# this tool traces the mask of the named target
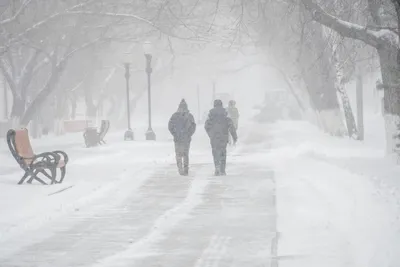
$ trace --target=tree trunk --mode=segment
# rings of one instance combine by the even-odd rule
[[[4,103],[4,119],[8,120],[9,117],[8,116],[9,111],[8,102],[8,96],[7,89],[8,91],[6,79],[4,77],[3,79],[3,95],[4,101],[3,99]]]
[[[287,87],[289,91],[295,100],[302,112],[305,112],[306,110],[306,109],[303,104],[300,98],[296,93],[293,87],[292,83],[289,78],[287,74],[283,70],[279,68],[274,66],[274,67],[281,75],[287,85]]]
[[[108,111],[107,112],[107,117],[109,118],[113,117],[113,116],[116,112],[116,101],[114,96],[110,96],[108,99],[109,101],[110,107]]]
[[[358,139],[358,133],[353,112],[351,106],[347,93],[345,90],[343,85],[338,85],[338,88],[337,88],[342,104],[345,117],[346,124],[349,138]]]
[[[358,140],[363,141],[364,139],[364,112],[363,107],[364,103],[363,98],[363,84],[362,75],[359,73],[357,73],[356,88],[356,93],[357,113],[357,118],[358,136]]]
[[[20,120],[24,113],[25,109],[25,103],[22,99],[17,97],[13,97],[13,102],[11,112],[11,117],[14,118],[18,118],[18,120]]]
[[[86,113],[88,117],[92,118],[96,117],[97,109],[96,105],[94,103],[92,93],[90,89],[85,89],[85,99],[86,109]]]
[[[389,86],[391,85],[398,85],[400,80],[399,79],[399,67],[397,61],[397,50],[390,50],[386,49],[379,49],[378,51],[380,62],[381,67],[382,81],[384,85],[390,85],[385,87],[384,96],[384,119],[385,121],[386,135],[387,153],[390,154],[394,152],[398,152],[396,148],[396,145],[400,144],[400,140],[396,137],[400,135],[398,128],[400,121],[400,90],[397,86]]]
[[[302,52],[299,56],[299,68],[301,71],[303,80],[306,86],[312,106],[317,114],[319,124],[324,131],[332,135],[338,136],[342,136],[345,134],[345,130],[339,104],[335,86],[336,76],[334,69],[330,67],[331,63],[332,52],[328,49],[326,49],[329,44],[324,36],[322,26],[317,23],[309,23],[304,30],[304,34],[310,37],[304,39],[302,43]]]
[[[62,135],[65,133],[64,124],[63,120],[59,118],[55,118],[54,123],[54,132],[57,136]]]
[[[41,138],[42,134],[42,129],[40,121],[41,123],[41,121],[39,117],[39,113],[37,112],[35,117],[31,120],[30,127],[30,132],[32,137],[35,138]]]
[[[338,54],[336,50],[337,49],[336,44],[333,49],[333,63],[335,70],[336,74],[335,81],[335,87],[340,97],[345,117],[348,135],[351,138],[357,139],[358,135],[357,127],[356,124],[354,116],[348,96],[346,91],[345,90],[343,82],[343,69],[340,65],[339,62],[339,58]]]
[[[70,99],[71,103],[71,109],[70,118],[71,120],[75,120],[76,116],[77,104],[77,98],[75,94],[73,92],[72,95]]]
[[[54,67],[46,83],[42,89],[39,93],[30,104],[24,113],[22,117],[21,122],[23,125],[27,125],[33,117],[35,115],[35,111],[39,109],[46,101],[48,97],[54,89],[56,86],[65,68],[65,62],[61,62],[64,64],[59,63],[58,65]]]

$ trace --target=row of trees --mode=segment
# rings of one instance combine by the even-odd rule
[[[387,148],[389,153],[396,151],[396,136],[398,135],[397,128],[399,124],[400,106],[400,90],[399,85],[400,66],[399,43],[400,9],[400,1],[396,0],[341,1],[327,1],[323,3],[310,0],[301,0],[301,2],[308,13],[314,24],[321,25],[342,38],[348,38],[347,44],[341,53],[345,55],[338,59],[342,62],[346,61],[353,54],[365,56],[364,51],[371,51],[378,56],[380,67],[384,91],[384,117],[386,126],[387,138]],[[364,67],[353,63],[352,69]],[[343,78],[337,72],[336,79]],[[368,46],[363,49],[363,45]]]
[[[346,83],[356,78],[357,75],[366,75],[378,69],[374,66],[380,67],[382,78],[382,86],[384,93],[384,116],[386,125],[388,153],[396,151],[396,140],[400,111],[399,66],[400,62],[399,47],[400,1],[396,0],[383,0],[329,1],[317,0],[259,1],[243,1],[241,7],[245,7],[247,20],[246,28],[248,35],[252,37],[260,48],[272,55],[271,59],[282,69],[296,88],[301,88],[307,99],[318,116],[321,127],[331,134],[341,135],[345,133],[351,137],[357,138],[358,134],[352,110],[345,88]],[[345,113],[345,126],[340,113],[340,105]]]
[[[373,66],[379,64],[382,75],[382,87],[384,91],[384,112],[389,152],[395,150],[396,143],[394,138],[400,119],[399,67],[400,63],[399,48],[400,0],[361,0],[351,1],[295,0],[279,1],[271,0],[221,1],[202,0],[173,1],[151,0],[128,1],[118,0],[76,0],[72,1],[16,0],[0,8],[0,69],[13,96],[11,118],[23,125],[27,125],[42,106],[55,95],[61,100],[70,99],[72,108],[77,97],[84,96],[89,113],[93,113],[102,106],[102,99],[112,99],[117,90],[106,89],[114,86],[112,76],[121,71],[117,66],[126,56],[121,51],[131,50],[132,61],[144,63],[139,45],[145,40],[151,40],[159,46],[159,56],[165,63],[160,68],[160,80],[171,70],[179,53],[201,49],[208,43],[239,52],[250,46],[258,48],[258,53],[270,55],[267,61],[282,73],[291,90],[304,107],[308,101],[317,115],[322,128],[331,134],[357,137],[357,128],[344,85],[360,74],[366,75],[373,70]],[[145,84],[135,87],[139,89],[131,101],[138,101]],[[345,112],[345,125],[341,115],[341,105]],[[60,107],[60,117],[65,109]],[[115,97],[117,103],[122,97]],[[139,63],[136,68],[143,68]]]
[[[57,0],[53,1],[39,0],[14,0],[0,8],[0,70],[13,99],[11,117],[14,123],[26,126],[44,106],[55,102],[57,117],[63,117],[67,106],[71,107],[71,117],[73,117],[77,98],[84,96],[88,115],[93,115],[105,99],[115,99],[120,102],[120,90],[110,90],[109,86],[113,86],[113,75],[123,76],[122,62],[126,61],[131,62],[141,62],[133,68],[143,68],[144,59],[141,44],[147,40],[152,40],[163,48],[170,44],[170,38],[202,40],[186,27],[184,22],[180,20],[182,10],[177,3],[167,5],[160,1],[133,1],[132,3],[120,0],[81,0],[69,1]],[[133,103],[142,94],[144,86],[139,84],[137,94],[133,96]],[[161,66],[155,76],[165,77],[165,67]],[[166,54],[160,50],[160,58]]]

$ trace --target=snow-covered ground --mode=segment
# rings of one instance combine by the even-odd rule
[[[133,266],[149,266],[167,262],[173,266],[203,266],[232,263],[232,266],[263,264],[271,260],[269,254],[263,251],[271,251],[271,241],[276,235],[276,226],[272,171],[261,162],[247,162],[241,160],[240,146],[231,152],[229,172],[230,176],[220,179],[213,177],[213,166],[208,141],[203,129],[200,125],[192,146],[192,165],[190,178],[178,176],[172,154],[173,144],[166,139],[155,142],[117,142],[117,137],[109,138],[107,146],[91,149],[83,148],[77,144],[68,149],[72,159],[69,174],[65,184],[54,186],[26,185],[18,186],[11,180],[19,178],[19,172],[4,175],[5,181],[0,190],[6,193],[5,198],[8,203],[1,207],[2,213],[0,247],[0,266]],[[37,148],[48,147],[39,140]],[[252,176],[244,179],[250,169]],[[59,142],[66,141],[61,137]]]
[[[399,219],[400,211],[400,183],[398,179],[400,175],[400,168],[384,159],[382,151],[351,140],[335,139],[321,133],[315,128],[303,122],[280,122],[264,130],[272,136],[271,143],[264,144],[270,149],[265,160],[273,167],[276,181],[279,241],[278,252],[280,266],[400,266],[400,223]]]
[[[160,139],[156,142],[135,141],[131,143],[121,141],[122,133],[111,133],[106,146],[88,149],[82,147],[81,135],[73,135],[33,141],[33,146],[38,152],[60,147],[72,156],[65,184],[52,186],[32,185],[15,185],[22,174],[8,154],[4,145],[0,149],[2,166],[0,176],[0,266],[91,266],[95,267],[116,266],[280,266],[288,267],[298,266],[400,266],[400,194],[400,168],[384,158],[384,150],[377,146],[345,139],[334,138],[324,134],[308,122],[279,122],[269,125],[243,124],[238,147],[229,150],[227,177],[212,177],[212,161],[207,140],[201,124],[192,144],[191,157],[192,170],[189,178],[177,175],[174,163],[173,146],[165,129],[156,129]]]
[[[123,133],[113,133],[105,139],[111,144],[94,148],[85,148],[83,144],[83,138],[81,134],[73,134],[61,137],[48,137],[31,142],[36,153],[61,149],[67,152],[70,158],[70,162],[67,168],[67,175],[63,184],[44,186],[37,184],[17,186],[16,184],[22,176],[23,172],[11,156],[4,142],[0,148],[0,159],[2,166],[0,173],[0,210],[2,215],[0,219],[0,240],[6,240],[16,234],[21,234],[23,230],[36,228],[49,221],[55,220],[58,216],[65,215],[72,211],[78,210],[82,206],[103,197],[119,186],[122,180],[135,175],[138,186],[154,164],[166,164],[172,158],[170,143],[166,140],[162,140],[156,143],[141,141],[131,142],[123,142]]]

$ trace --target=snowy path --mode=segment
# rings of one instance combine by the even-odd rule
[[[48,195],[63,188],[36,186],[16,186],[11,175],[3,176],[6,182],[0,184],[0,210],[7,215],[0,218],[0,267],[67,267],[71,266],[94,267],[142,266],[205,267],[237,267],[242,266],[259,267],[396,267],[400,265],[400,185],[398,181],[400,167],[386,162],[378,151],[361,143],[326,136],[306,122],[283,122],[270,125],[247,125],[238,147],[229,153],[227,177],[212,177],[212,161],[207,140],[200,130],[192,144],[191,157],[191,174],[188,178],[177,175],[173,157],[173,144],[167,141],[125,143],[121,142],[90,150],[75,148],[70,151],[77,160],[71,163],[70,177],[64,186],[75,186],[52,196]],[[18,198],[25,200],[19,204]]]
[[[130,177],[121,181],[118,186],[110,190],[101,198],[82,208],[69,212],[66,216],[59,218],[32,231],[26,231],[22,237],[10,238],[5,242],[0,242],[0,267],[88,266],[92,267],[115,266],[194,266],[198,267],[219,266],[271,266],[271,251],[276,253],[276,217],[273,172],[262,162],[251,162],[244,160],[240,151],[235,151],[228,160],[228,176],[217,178],[212,176],[213,169],[209,150],[202,144],[193,146],[191,159],[192,165],[190,178],[177,175],[175,166],[170,159],[170,164],[153,165],[152,173],[144,175],[129,173]],[[122,162],[129,168],[129,162]]]

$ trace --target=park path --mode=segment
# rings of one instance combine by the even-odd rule
[[[127,173],[117,186],[82,208],[76,209],[33,230],[26,230],[24,234],[0,243],[0,266],[4,267],[89,266],[94,267],[113,266],[198,266],[277,266],[271,255],[276,254],[276,231],[275,188],[273,171],[261,160],[245,160],[251,153],[243,149],[247,144],[232,150],[228,159],[228,177],[214,177],[212,162],[206,139],[202,137],[200,141],[193,144],[191,160],[192,164],[190,177],[177,176],[176,168],[171,158],[165,163],[142,162],[142,166],[147,172]],[[118,163],[127,165],[121,169],[129,169],[129,160]],[[87,164],[95,167],[96,161]]]

